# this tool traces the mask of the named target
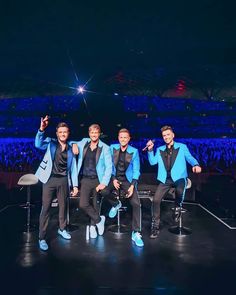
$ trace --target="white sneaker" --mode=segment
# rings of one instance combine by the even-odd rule
[[[98,233],[99,235],[103,235],[104,231],[105,217],[106,216],[100,216],[101,218],[100,222],[96,224],[98,231]]]
[[[92,239],[97,238],[97,234],[96,227],[92,225],[90,227],[90,238],[94,238]]]
[[[62,230],[58,229],[58,234],[63,237],[63,238],[68,240],[71,239],[71,235],[65,230]]]

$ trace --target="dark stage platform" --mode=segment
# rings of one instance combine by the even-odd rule
[[[173,225],[171,214],[172,202],[162,202],[162,225],[159,237],[154,240],[149,239],[150,215],[150,200],[142,200],[143,208],[143,228],[144,248],[138,248],[131,240],[131,233],[118,236],[108,231],[107,227],[116,221],[107,219],[105,234],[93,240],[86,241],[86,226],[87,218],[75,206],[71,210],[71,223],[79,227],[72,232],[72,241],[67,241],[56,235],[57,227],[57,208],[52,208],[52,217],[49,232],[49,252],[43,252],[38,249],[38,218],[40,203],[33,208],[32,224],[36,224],[36,230],[29,233],[23,233],[23,226],[26,219],[26,211],[18,206],[10,206],[1,211],[0,216],[1,242],[0,241],[1,252],[0,275],[1,279],[0,294],[34,294],[39,295],[74,294],[94,294],[98,295],[135,294],[139,295],[166,294],[230,294],[235,294],[236,290],[235,278],[236,262],[236,231],[228,228],[197,204],[188,204],[184,206],[188,211],[184,217],[184,224],[192,229],[192,234],[181,237],[172,234],[167,230]],[[129,210],[121,215],[122,221],[129,225],[130,221],[130,214]]]

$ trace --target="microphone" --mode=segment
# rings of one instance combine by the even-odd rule
[[[150,145],[147,144],[142,150],[142,151],[146,151]],[[151,139],[152,142],[155,143],[155,139]]]

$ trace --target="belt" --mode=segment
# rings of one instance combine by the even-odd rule
[[[86,175],[82,176],[82,178],[91,179],[98,179],[98,177],[96,176],[84,176]]]

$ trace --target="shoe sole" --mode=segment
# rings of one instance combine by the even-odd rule
[[[46,251],[44,252],[48,251],[48,247],[47,249],[43,249],[40,247],[38,248],[42,251]]]
[[[42,246],[41,248],[39,244],[39,249],[43,251],[47,251],[48,250],[48,246],[47,249],[43,249]]]
[[[158,235],[154,236],[152,235],[151,234],[150,239],[155,239],[159,236]]]
[[[70,240],[71,239],[71,235],[70,237],[65,237],[60,233],[58,231],[58,233],[62,238],[66,240]]]
[[[134,239],[132,237],[132,240],[135,244],[137,247],[143,247],[144,245],[145,244],[141,245],[137,245]]]

